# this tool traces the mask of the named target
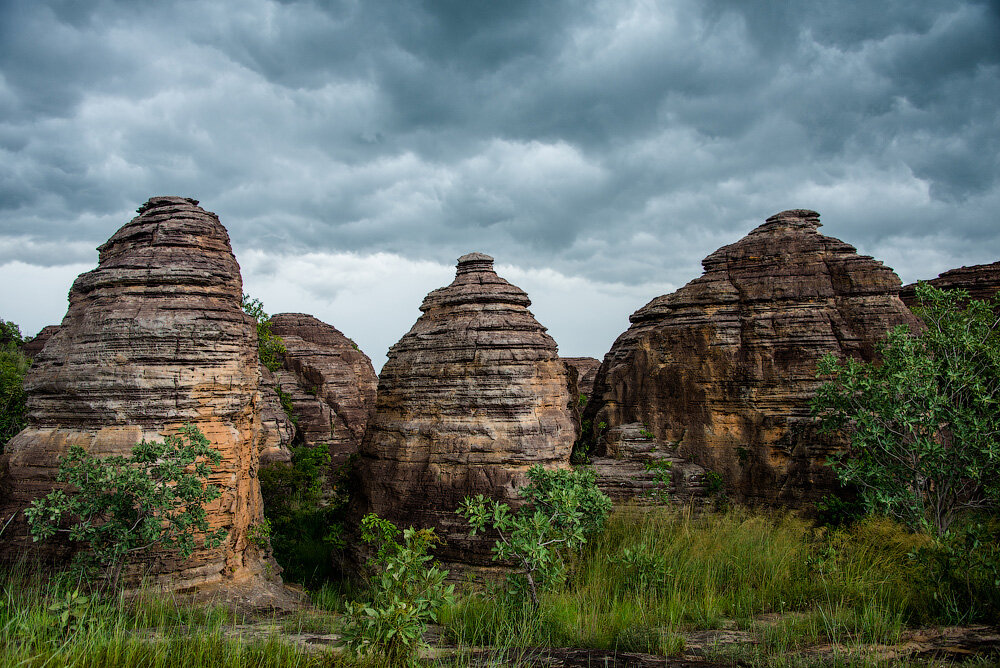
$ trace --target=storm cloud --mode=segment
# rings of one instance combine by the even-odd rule
[[[270,0],[97,2],[7,0],[0,9],[0,278],[45,270],[53,276],[97,260],[93,249],[133,215],[133,209],[154,193],[196,197],[228,226],[247,283],[272,311],[309,310],[353,336],[376,361],[414,320],[422,293],[449,282],[455,257],[471,250],[487,251],[535,300],[534,310],[567,354],[602,356],[635,307],[700,275],[700,259],[784,208],[819,210],[826,232],[893,266],[906,282],[959,265],[995,261],[1000,249],[1000,4],[993,2],[744,2],[717,0],[578,2],[278,2]],[[35,299],[0,295],[0,314],[32,331],[61,317],[66,304],[46,280]]]

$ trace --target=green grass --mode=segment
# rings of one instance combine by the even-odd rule
[[[917,617],[922,605],[914,584],[919,580],[909,553],[926,541],[887,521],[867,521],[848,531],[826,533],[790,514],[765,514],[739,509],[698,516],[679,511],[622,508],[610,516],[606,530],[592,539],[575,563],[569,582],[558,590],[544,594],[536,616],[529,607],[488,593],[469,595],[445,613],[445,622],[453,639],[466,644],[550,645],[675,654],[683,649],[682,631],[731,627],[756,631],[767,648],[780,652],[823,640],[839,643],[895,643],[908,620]],[[762,615],[795,613],[768,627],[758,621]]]

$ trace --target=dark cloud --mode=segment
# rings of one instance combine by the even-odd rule
[[[150,194],[193,195],[221,216],[238,246],[276,252],[383,252],[446,264],[471,248],[491,248],[499,260],[615,284],[682,284],[699,273],[701,258],[785,207],[819,209],[828,232],[871,252],[932,242],[937,259],[895,263],[906,279],[923,276],[930,265],[991,260],[1000,254],[995,212],[1000,200],[1000,15],[995,4],[957,1],[827,2],[465,2],[269,1],[77,2],[12,1],[0,5],[0,233],[8,255],[43,263],[45,243],[57,239],[81,248],[99,245]],[[51,265],[70,261],[53,254]]]

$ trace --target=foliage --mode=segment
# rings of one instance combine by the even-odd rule
[[[277,370],[281,364],[279,356],[286,352],[283,340],[272,332],[272,323],[269,316],[264,310],[262,302],[258,299],[252,298],[247,294],[243,294],[241,305],[244,311],[255,319],[258,337],[259,358],[262,364],[271,371]]]
[[[893,329],[879,349],[879,363],[864,363],[850,358],[841,362],[830,356],[821,359],[818,376],[831,378],[819,388],[812,407],[824,431],[847,434],[851,446],[831,462],[841,482],[855,484],[870,510],[890,514],[915,529],[927,526],[939,533],[945,532],[960,513],[968,508],[995,507],[1000,499],[1000,323],[1000,295],[992,303],[969,301],[966,291],[943,291],[921,283],[915,291],[921,307],[916,310],[928,327],[917,335],[904,326]]]
[[[204,505],[219,497],[219,489],[205,482],[215,466],[221,461],[221,455],[195,426],[186,424],[177,435],[166,437],[163,442],[143,442],[133,447],[131,457],[115,456],[100,458],[88,454],[82,447],[74,446],[61,458],[57,480],[68,485],[32,502],[25,511],[34,540],[39,541],[64,532],[71,541],[85,545],[90,551],[79,555],[106,569],[111,587],[117,586],[121,569],[129,559],[152,548],[175,548],[183,558],[189,557],[196,547],[196,536],[201,535],[204,547],[216,547],[226,538],[226,529],[211,530]]]
[[[655,498],[664,503],[669,502],[670,498],[670,486],[672,482],[672,462],[668,460],[645,460],[644,465],[645,471],[652,472],[655,489],[650,491],[650,496]]]
[[[53,614],[55,624],[60,631],[61,635],[65,635],[77,632],[85,624],[89,610],[90,597],[82,594],[76,587],[73,591],[67,591],[63,597],[57,599],[48,607],[48,611]]]
[[[23,385],[24,377],[32,361],[19,350],[24,340],[17,325],[0,319],[0,452],[1,454],[8,441],[26,426],[26,402],[27,398]]]
[[[344,546],[342,521],[348,498],[348,491],[346,483],[348,464],[339,471],[332,495],[324,494],[324,485],[330,460],[329,452],[325,446],[313,447],[303,445],[292,448],[292,463],[275,463],[264,466],[258,472],[265,514],[270,526],[270,540],[274,556],[284,570],[283,578],[312,586],[333,577],[334,551]]]
[[[458,512],[470,523],[472,535],[493,528],[500,537],[493,547],[494,561],[512,560],[519,566],[521,578],[511,579],[512,593],[528,592],[533,607],[537,609],[539,591],[553,588],[565,578],[566,556],[586,543],[586,536],[600,530],[611,508],[611,500],[597,488],[594,471],[590,469],[564,470],[548,470],[536,465],[528,471],[530,484],[520,489],[519,494],[527,503],[515,513],[507,504],[488,499],[482,495],[464,498]]]
[[[260,522],[254,524],[249,527],[247,536],[250,543],[261,549],[265,548],[269,546],[269,539],[273,530],[270,521],[266,518]]]
[[[440,542],[433,529],[399,529],[389,521],[369,513],[361,520],[361,538],[375,549],[375,555],[368,561],[370,601],[349,603],[347,609],[347,620],[341,631],[343,645],[355,656],[363,658],[382,657],[391,665],[400,665],[412,662],[419,647],[424,646],[422,636],[428,622],[436,621],[441,607],[453,601],[454,586],[443,584],[448,573],[433,563],[428,551]],[[396,541],[402,533],[402,544]]]

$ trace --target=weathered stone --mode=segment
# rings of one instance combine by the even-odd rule
[[[176,197],[154,197],[140,207],[138,215],[100,247],[99,267],[76,278],[65,319],[36,358],[24,384],[28,393],[28,427],[10,441],[2,458],[1,518],[17,514],[0,543],[0,558],[13,561],[32,546],[21,511],[31,500],[53,489],[59,457],[76,444],[97,455],[129,455],[132,446],[142,440],[160,440],[188,422],[196,425],[224,457],[210,478],[222,496],[207,507],[210,525],[228,529],[228,539],[217,549],[199,549],[186,561],[170,552],[152,554],[142,566],[163,586],[171,589],[218,586],[227,582],[244,587],[264,573],[267,556],[248,540],[248,530],[262,518],[256,437],[259,430],[259,375],[254,322],[241,309],[242,281],[227,233],[215,215],[198,207],[195,200]],[[46,542],[38,548],[53,550]]]
[[[527,469],[536,463],[549,468],[567,466],[576,431],[571,412],[566,365],[558,357],[556,344],[528,310],[529,296],[494,273],[492,257],[474,252],[459,259],[456,278],[451,285],[430,292],[421,306],[422,315],[409,332],[390,349],[379,380],[376,409],[361,448],[361,511],[373,511],[404,526],[435,527],[448,545],[437,553],[443,561],[488,564],[490,542],[469,538],[467,524],[454,513],[463,497],[480,493],[501,501],[516,501],[515,489],[525,483]]]
[[[261,430],[258,442],[260,466],[275,463],[290,463],[292,456],[290,448],[296,433],[295,425],[282,404],[281,398],[277,392],[278,382],[273,372],[261,364],[260,404]]]
[[[59,325],[50,325],[43,328],[35,337],[24,343],[21,347],[22,352],[29,358],[34,359],[42,350],[48,341],[59,329]]]
[[[332,473],[358,451],[374,407],[378,380],[369,358],[347,337],[334,327],[306,314],[287,313],[272,316],[272,332],[283,339],[286,351],[282,356],[282,365],[275,373],[276,383],[290,401],[297,424],[296,444],[329,449],[331,457],[331,475],[326,476],[328,481],[335,479]]]
[[[994,263],[961,267],[947,271],[926,282],[940,289],[964,289],[968,291],[971,298],[977,300],[984,300],[991,299],[1000,289],[1000,261]],[[904,303],[911,308],[916,307],[916,299],[915,294],[916,282],[905,286],[901,289],[900,296]]]
[[[656,298],[631,316],[632,326],[618,338],[602,364],[584,416],[593,426],[594,455],[607,456],[603,432],[627,423],[644,423],[660,442],[671,444],[679,455],[723,476],[728,492],[737,499],[796,504],[821,497],[835,483],[825,459],[839,445],[817,435],[808,404],[817,386],[816,363],[825,353],[871,360],[888,329],[900,323],[919,325],[898,297],[900,282],[892,270],[837,239],[818,234],[819,216],[813,211],[793,210],[775,215],[738,242],[721,248],[704,259],[705,274],[672,294]]]
[[[593,390],[594,381],[601,362],[595,358],[589,357],[563,357],[562,360],[576,370],[577,374],[577,383],[578,391],[589,398]]]

